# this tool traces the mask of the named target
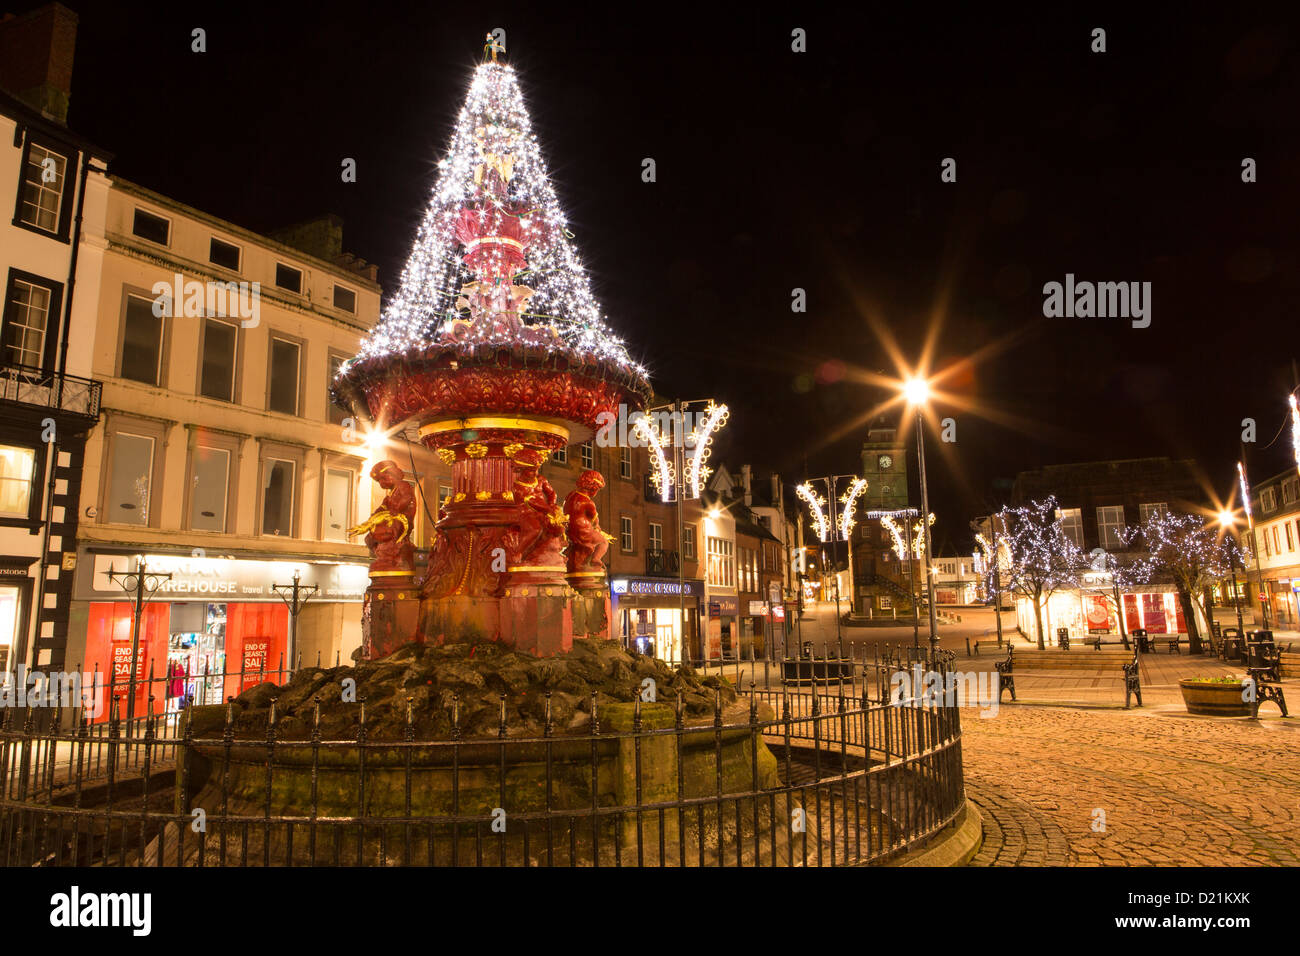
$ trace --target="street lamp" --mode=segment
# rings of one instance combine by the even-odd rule
[[[913,377],[903,385],[903,394],[908,404],[914,406],[916,411],[918,466],[921,494],[921,512],[924,517],[930,514],[924,452],[924,407],[930,396],[929,384],[921,377]],[[928,592],[928,608],[931,649],[937,649],[938,641],[932,576],[926,576],[931,578],[925,582]],[[927,568],[931,566],[931,535],[924,532],[923,539],[924,552],[923,566]]]
[[[1237,550],[1235,546],[1230,553],[1230,568],[1232,576],[1232,582],[1234,602],[1238,624],[1239,635],[1243,638],[1245,634],[1240,599],[1239,589],[1236,576]],[[1235,530],[1236,522],[1234,512],[1225,509],[1219,513],[1219,523],[1225,532],[1231,532],[1235,538]]]

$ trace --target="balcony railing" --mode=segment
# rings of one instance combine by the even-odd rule
[[[677,550],[669,550],[648,548],[646,552],[646,574],[651,576],[658,575],[667,576],[676,575],[679,570],[679,556]]]
[[[72,375],[58,373],[27,366],[6,364],[0,366],[0,400],[57,410],[93,418],[99,415],[102,386],[101,382]]]

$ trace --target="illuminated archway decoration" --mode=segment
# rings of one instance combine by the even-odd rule
[[[1295,394],[1293,393],[1288,396],[1292,425],[1291,425],[1293,448],[1293,455],[1296,462],[1298,472],[1300,472],[1300,408],[1297,407],[1297,400]]]
[[[719,405],[710,401],[703,412],[704,422],[693,430],[690,436],[690,442],[694,450],[692,456],[687,459],[684,478],[691,488],[691,497],[699,499],[701,486],[712,472],[707,466],[707,461],[711,451],[713,436],[726,422],[729,417],[729,409],[725,404]]]
[[[1243,505],[1249,523],[1253,521],[1249,486],[1246,479],[1244,468],[1241,462],[1237,462],[1237,467],[1239,479],[1239,485],[1242,497]]]
[[[671,440],[671,435],[663,435],[656,422],[651,416],[643,415],[633,418],[631,424],[636,435],[651,449],[654,468],[651,474],[651,482],[660,495],[661,501],[667,503],[670,499],[672,489],[675,483],[672,464],[668,460],[663,449]]]
[[[879,519],[881,523],[890,533],[894,543],[892,547],[900,562],[905,561],[907,546],[902,531],[889,514],[882,514]]]
[[[825,510],[826,501],[814,492],[810,483],[806,482],[796,487],[796,493],[808,504],[813,516],[813,525],[820,541],[825,542],[829,541],[829,523]]]
[[[924,528],[919,518],[913,527],[913,553],[916,558],[923,559],[924,555],[925,540],[928,526],[933,525],[936,519],[934,514],[930,513],[927,517],[926,525]]]
[[[838,521],[838,529],[841,539],[846,541],[850,540],[851,531],[855,524],[854,514],[857,500],[867,489],[867,483],[865,479],[855,478],[850,486],[839,499],[842,505]]]

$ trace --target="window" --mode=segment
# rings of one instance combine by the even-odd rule
[[[443,505],[449,503],[453,493],[451,484],[440,484],[438,495],[438,508]]]
[[[210,244],[209,261],[214,264],[233,271],[238,271],[240,262],[240,247],[224,241],[215,237],[211,237]]]
[[[695,559],[695,530],[694,526],[685,526],[683,529],[683,558]]]
[[[1287,523],[1285,527],[1285,534],[1288,552],[1291,552],[1295,550],[1294,545],[1292,531],[1290,523]]]
[[[568,464],[567,447],[561,447],[553,452],[551,457],[554,462],[562,464]]]
[[[169,220],[141,209],[137,208],[134,212],[132,231],[136,236],[161,245],[167,245],[169,240],[170,224]]]
[[[299,382],[299,368],[300,346],[296,343],[283,339],[272,337],[268,375],[268,409],[291,415],[298,414]]]
[[[648,548],[658,551],[663,549],[663,529],[662,524],[654,522],[649,522],[649,541]]]
[[[196,445],[194,449],[190,512],[190,529],[218,532],[225,532],[231,453],[226,449]]]
[[[301,293],[302,283],[302,271],[281,263],[276,263],[275,286],[297,293]]]
[[[585,469],[592,469],[594,466],[594,447],[592,441],[586,441],[581,446],[581,467]]]
[[[18,217],[21,222],[51,233],[59,232],[63,197],[66,183],[67,157],[32,142],[29,148]]]
[[[262,490],[263,507],[261,531],[262,535],[293,536],[293,519],[295,484],[295,463],[287,460],[266,457],[263,461]]]
[[[228,402],[234,401],[235,364],[236,356],[237,327],[229,323],[207,318],[204,322],[200,382],[200,395]]]
[[[1271,557],[1272,553],[1269,538],[1268,529],[1264,529],[1263,540],[1265,547],[1265,551],[1266,557]]]
[[[112,465],[109,477],[108,497],[104,518],[106,522],[144,526],[148,525],[154,450],[154,440],[149,437],[122,432],[114,435],[112,445]]]
[[[1283,504],[1290,504],[1296,501],[1297,479],[1288,479],[1283,482],[1282,487],[1282,498]]]
[[[348,415],[347,411],[328,399],[330,389],[342,365],[346,361],[345,357],[336,353],[330,353],[328,361],[328,376],[326,386],[328,413],[328,420],[334,424],[341,424]]]
[[[1110,550],[1121,549],[1124,545],[1123,534],[1125,525],[1123,506],[1105,506],[1097,508],[1098,529],[1100,545],[1103,549]]]
[[[1166,502],[1156,502],[1154,503],[1143,503],[1139,505],[1140,513],[1140,522],[1145,525],[1150,516],[1157,514],[1168,514],[1168,507]]]
[[[1271,487],[1263,490],[1260,497],[1262,511],[1266,513],[1273,511],[1276,507],[1276,501],[1275,490]]]
[[[707,580],[710,585],[725,587],[735,587],[734,547],[731,541],[710,535],[706,540],[707,552]]]
[[[632,477],[632,460],[630,447],[624,447],[621,449],[620,470],[620,478],[629,479]]]
[[[1081,517],[1081,509],[1057,509],[1057,514],[1066,537],[1073,541],[1076,546],[1082,548],[1084,544],[1083,531]]]
[[[1276,524],[1272,527],[1273,545],[1274,552],[1279,555],[1281,554],[1280,540]]]
[[[352,473],[342,469],[329,469],[326,474],[325,489],[325,512],[323,518],[322,538],[326,540],[344,542],[348,540],[346,532],[351,525]]]
[[[338,285],[334,285],[333,290],[333,302],[335,307],[352,314],[356,314],[356,294],[354,291]]]
[[[621,549],[625,552],[632,552],[634,547],[633,530],[632,518],[626,516],[620,516],[620,543]]]
[[[120,377],[152,385],[158,385],[162,350],[163,319],[153,314],[153,301],[142,296],[128,295],[124,323]]]
[[[47,333],[57,325],[61,288],[50,287],[24,275],[12,274],[4,307],[3,330],[1,335],[3,363],[40,368],[51,364],[46,355],[47,347],[52,351],[55,339]]]
[[[36,459],[34,448],[0,445],[0,517],[29,518]]]

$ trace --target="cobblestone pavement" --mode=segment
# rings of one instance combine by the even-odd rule
[[[963,712],[963,750],[968,795],[984,816],[985,842],[973,866],[1051,865],[1154,866],[1207,865],[1297,865],[1300,861],[1300,721],[1273,719],[1254,721],[1193,718],[1172,710],[1100,710],[1004,705],[996,717],[980,720],[972,709]]]

